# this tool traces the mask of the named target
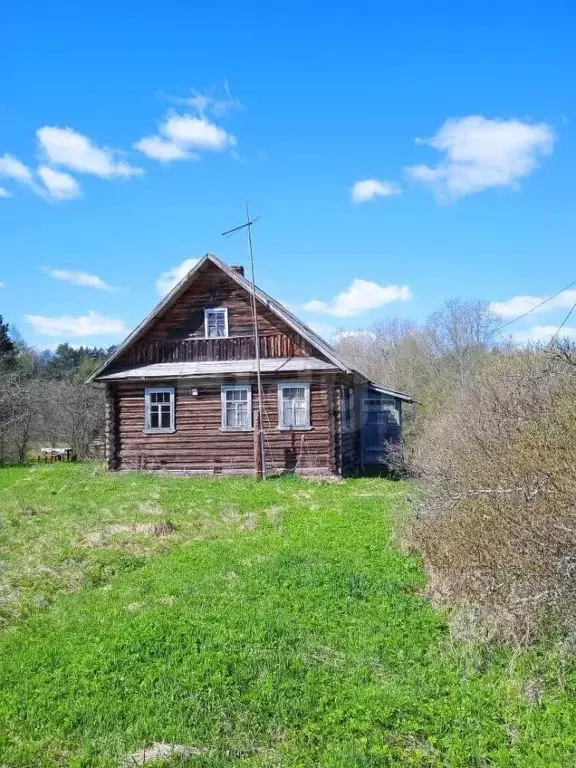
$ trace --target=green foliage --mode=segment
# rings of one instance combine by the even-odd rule
[[[54,353],[50,358],[47,364],[47,374],[52,377],[62,377],[76,375],[82,380],[82,377],[87,378],[106,357],[113,351],[113,346],[107,349],[99,348],[82,347],[75,348],[66,342],[58,345]]]
[[[250,478],[208,479],[139,475],[106,475],[90,464],[0,469],[0,501],[4,594],[15,588],[28,616],[8,615],[12,628],[0,638],[0,764],[16,766],[117,766],[122,757],[156,741],[196,747],[198,756],[174,759],[170,765],[211,766],[369,768],[384,766],[558,766],[574,764],[576,705],[569,685],[575,669],[563,654],[546,649],[520,654],[497,648],[478,649],[450,644],[442,617],[419,595],[425,581],[416,560],[402,556],[395,548],[391,520],[402,508],[403,485],[377,479],[321,484],[290,478],[256,483]]]
[[[16,349],[14,342],[11,336],[10,327],[8,323],[4,322],[2,314],[0,316],[0,361],[4,362],[5,360],[13,355]]]

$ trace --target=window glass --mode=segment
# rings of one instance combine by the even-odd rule
[[[251,411],[251,391],[249,386],[245,387],[236,386],[232,387],[223,387],[222,392],[222,404],[223,408],[222,417],[222,426],[226,429],[250,429],[252,416]]]
[[[345,388],[341,390],[341,423],[343,431],[349,431],[354,429],[354,390],[351,388]]]
[[[212,309],[206,310],[205,317],[206,320],[205,325],[206,337],[225,337],[228,335],[227,322],[227,309]]]
[[[279,410],[280,420],[280,426],[284,428],[309,427],[309,400],[308,396],[309,392],[308,385],[280,385]]]
[[[171,387],[166,389],[147,389],[145,395],[145,417],[146,429],[150,431],[173,431],[174,427],[174,391]]]

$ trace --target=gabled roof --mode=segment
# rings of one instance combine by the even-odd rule
[[[250,294],[255,290],[257,300],[272,311],[290,327],[307,341],[317,350],[333,363],[334,367],[346,373],[356,373],[367,381],[365,376],[348,365],[330,344],[329,344],[285,307],[259,288],[253,288],[253,284],[241,274],[230,267],[212,254],[206,254],[158,304],[148,316],[140,323],[105,361],[94,371],[87,381],[92,382],[100,379],[101,375],[129,346],[140,338],[166,309],[173,305],[184,292],[195,280],[203,266],[210,262],[243,288]],[[411,402],[412,398],[407,395],[388,390],[389,394]]]

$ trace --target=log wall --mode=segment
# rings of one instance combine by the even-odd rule
[[[210,473],[249,473],[254,471],[254,432],[221,431],[221,381],[204,380],[154,382],[154,386],[174,386],[176,391],[175,433],[153,435],[144,433],[144,383],[119,383],[114,385],[114,408],[117,415],[117,431],[115,439],[115,462],[118,469],[154,469],[196,471]],[[265,442],[266,470],[268,474],[284,472],[333,472],[339,461],[335,454],[336,446],[331,426],[334,422],[333,403],[334,380],[330,375],[314,375],[300,381],[310,381],[311,430],[282,431],[278,429],[278,382],[296,378],[263,378],[264,411],[262,421]],[[251,379],[253,409],[257,409],[257,394],[256,381]],[[199,392],[196,396],[191,394],[192,386]],[[236,379],[227,383],[245,383]]]

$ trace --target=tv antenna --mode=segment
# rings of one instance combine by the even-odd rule
[[[252,289],[251,294],[251,305],[253,322],[257,381],[257,397],[258,401],[257,422],[255,426],[255,472],[256,477],[266,478],[265,450],[262,427],[263,411],[263,398],[261,382],[261,369],[259,336],[256,295],[255,269],[252,236],[252,226],[259,220],[260,215],[251,220],[247,201],[245,200],[246,222],[222,233],[224,237],[230,237],[245,229],[247,230],[249,251]],[[259,471],[258,462],[261,466]],[[258,455],[259,463],[256,459]]]

